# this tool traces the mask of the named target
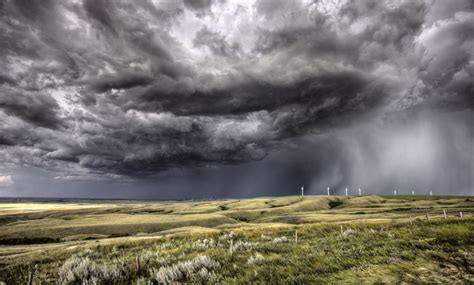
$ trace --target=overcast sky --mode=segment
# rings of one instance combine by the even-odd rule
[[[474,0],[401,1],[249,0],[142,0],[138,1],[76,0],[5,0],[0,2],[0,196],[17,196],[161,199],[213,198],[298,194],[302,184],[308,194],[324,194],[328,186],[337,194],[362,188],[363,193],[409,193],[474,195]]]

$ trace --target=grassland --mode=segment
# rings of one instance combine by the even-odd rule
[[[100,284],[153,284],[177,282],[238,284],[247,283],[364,283],[461,283],[472,284],[474,280],[474,198],[468,197],[382,196],[344,197],[340,196],[291,196],[203,201],[163,202],[92,201],[68,201],[6,200],[0,201],[0,280],[8,284],[47,284],[51,283]]]

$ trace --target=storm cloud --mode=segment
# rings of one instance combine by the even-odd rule
[[[273,188],[259,194],[281,194],[301,183],[316,189],[356,184],[374,189],[401,187],[445,188],[456,185],[452,192],[472,194],[474,101],[474,0],[440,1],[380,1],[372,0],[350,1],[303,0],[279,1],[171,1],[37,0],[25,1],[7,0],[0,3],[0,163],[6,171],[11,166],[47,170],[58,181],[88,181],[156,183],[169,188],[178,187],[186,198],[186,188],[216,180],[234,184],[223,193],[206,190],[199,196],[240,196],[239,189]],[[252,186],[238,183],[227,174],[229,167],[246,178],[249,170],[267,179]],[[271,187],[267,173],[276,169],[282,180]],[[173,185],[164,177],[185,177],[183,182]],[[205,171],[201,178],[195,178],[196,171]],[[451,168],[441,174],[441,168]],[[368,177],[367,171],[378,177]]]

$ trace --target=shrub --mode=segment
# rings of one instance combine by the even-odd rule
[[[353,230],[349,228],[350,229],[345,230],[342,234],[343,237],[346,238],[351,236],[355,234],[355,230]]]
[[[211,271],[220,267],[220,263],[212,259],[207,256],[198,256],[192,260],[182,262],[169,266],[165,266],[158,269],[158,270],[154,268],[150,270],[150,274],[153,280],[157,281],[161,284],[168,284],[179,281],[188,281],[195,277],[198,277],[202,279],[206,279],[210,277]]]
[[[161,266],[168,265],[170,261],[170,257],[169,255],[165,256],[160,256],[157,252],[151,251],[146,251],[141,258],[141,259],[147,267],[148,266]]]
[[[171,266],[162,267],[158,270],[154,269],[152,269],[151,273],[151,277],[160,283],[167,284],[169,284],[175,281],[178,281],[183,279],[183,273],[178,265],[173,265]]]
[[[218,244],[213,238],[208,239],[207,238],[202,240],[200,239],[199,239],[192,243],[192,247],[193,249],[204,250],[212,248],[217,246]]]
[[[238,236],[232,231],[230,232],[225,234],[220,237],[219,240],[224,241],[229,241],[236,238]]]
[[[167,242],[163,242],[165,243],[160,244],[160,248],[162,249],[166,249],[171,247],[172,246],[171,243]]]
[[[126,263],[122,262],[121,262],[117,264],[105,265],[100,265],[99,268],[99,281],[124,281],[129,276],[130,272],[130,271]]]
[[[242,241],[240,240],[234,244],[234,249],[232,250],[236,251],[247,250],[251,250],[255,247],[254,246],[258,245],[258,243],[254,243],[246,241]]]
[[[87,257],[74,256],[65,261],[65,263],[59,268],[59,280],[61,284],[72,284],[76,283],[89,284],[99,284],[107,282],[112,282],[114,283],[123,281],[127,279],[130,273],[129,268],[123,263],[107,265],[98,265]]]
[[[73,283],[79,281],[84,281],[91,280],[97,273],[97,265],[88,258],[83,258],[79,256],[74,256],[65,261],[65,263],[59,268],[59,278],[61,283]]]
[[[256,255],[250,257],[247,262],[247,264],[252,265],[257,264],[261,264],[265,260],[264,256],[259,253],[254,254]]]
[[[267,236],[263,234],[262,234],[260,238],[262,241],[270,241],[271,239],[271,237]]]
[[[232,257],[239,251],[246,251],[254,249],[255,246],[259,245],[259,243],[254,243],[246,241],[244,241],[238,240],[234,245],[231,241],[229,248],[229,256]]]
[[[288,238],[285,236],[281,236],[283,237],[277,237],[273,239],[273,243],[286,243],[288,242]]]
[[[95,252],[93,250],[89,249],[85,249],[85,250],[77,254],[77,256],[81,257],[92,256]]]

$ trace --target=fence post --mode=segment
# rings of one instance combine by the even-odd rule
[[[233,239],[230,240],[229,254],[232,259],[234,251],[233,244]]]
[[[139,255],[138,257],[137,255],[136,260],[137,274],[140,274],[140,268],[141,270],[140,265]]]
[[[29,266],[28,271],[28,280],[27,284],[30,285],[34,284],[33,283],[33,280],[35,271],[35,267],[33,267]]]

